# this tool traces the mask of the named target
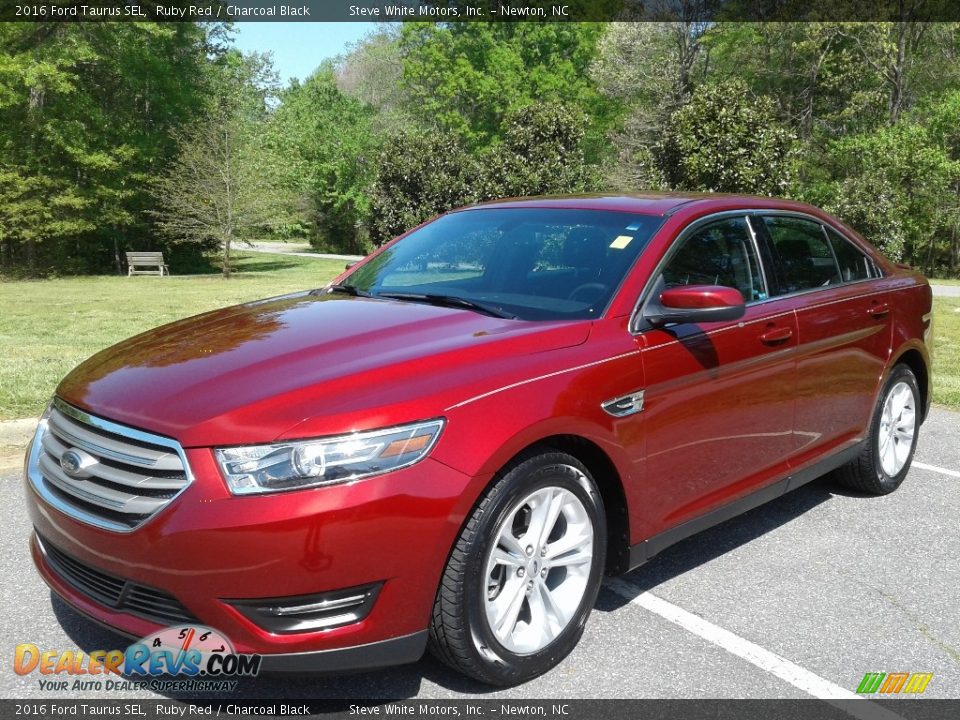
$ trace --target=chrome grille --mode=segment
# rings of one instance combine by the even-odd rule
[[[49,566],[61,578],[81,593],[102,605],[145,617],[161,624],[182,621],[196,621],[195,617],[175,598],[166,592],[129,581],[91,567],[54,547],[38,534],[37,541]]]
[[[176,441],[95,417],[56,399],[38,427],[28,465],[30,483],[42,497],[59,510],[85,523],[116,531],[130,531],[157,513],[191,482],[190,472],[182,449]]]

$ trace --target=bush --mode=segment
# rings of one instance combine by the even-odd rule
[[[591,181],[582,149],[586,118],[561,104],[539,103],[511,111],[505,118],[500,142],[474,156],[456,135],[435,130],[420,134],[402,132],[389,140],[379,157],[377,175],[371,195],[371,241],[379,245],[437,214],[477,201],[514,196],[573,193],[585,189]]]
[[[655,149],[657,163],[671,187],[682,190],[777,195],[784,194],[790,182],[794,136],[777,122],[773,100],[764,96],[752,98],[745,84],[739,80],[699,87],[688,103],[673,113],[666,125],[662,142]]]

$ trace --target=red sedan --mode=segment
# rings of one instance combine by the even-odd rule
[[[166,627],[201,622],[230,639],[238,652],[260,653],[264,669],[297,671],[370,667],[415,661],[428,645],[446,663],[484,682],[513,685],[561,663],[582,635],[603,576],[628,571],[679,540],[833,471],[840,482],[869,493],[891,493],[907,474],[930,397],[931,288],[920,274],[889,262],[850,228],[811,206],[768,198],[666,194],[519,199],[452,211],[397,238],[323,288],[221,310],[158,328],[97,354],[66,377],[41,422],[27,458],[26,480],[35,564],[52,589],[80,611],[129,635],[145,636]]]

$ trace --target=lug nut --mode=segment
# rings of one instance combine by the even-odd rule
[[[527,546],[526,550],[526,554],[529,556],[533,554],[533,546]]]
[[[525,575],[525,571],[524,568],[518,568],[517,573],[517,574],[519,577],[523,577]]]
[[[547,553],[547,548],[545,545],[543,548],[542,546],[540,553],[541,557],[545,557]]]
[[[547,576],[547,569],[545,568],[544,567],[541,571],[541,577],[546,578]]]

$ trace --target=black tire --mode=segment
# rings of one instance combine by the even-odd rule
[[[891,493],[901,485],[910,468],[918,439],[922,412],[920,388],[913,373],[907,365],[899,364],[893,368],[881,393],[873,413],[867,441],[859,457],[836,471],[835,476],[840,483],[850,488],[867,493],[881,495]],[[913,435],[906,460],[899,471],[892,475],[886,472],[881,461],[882,419],[885,404],[893,389],[902,385],[908,387],[912,394],[912,405],[915,417]]]
[[[578,643],[597,596],[605,566],[606,522],[602,498],[587,468],[570,454],[545,450],[520,456],[499,474],[471,513],[449,557],[436,597],[429,630],[429,649],[438,659],[467,676],[488,684],[507,686],[525,682],[546,672],[562,661]],[[488,553],[496,542],[502,525],[531,494],[545,488],[560,488],[573,494],[582,505],[593,531],[592,560],[579,606],[550,644],[535,652],[519,654],[508,649],[498,640],[487,618],[486,609],[490,589],[486,565]]]

